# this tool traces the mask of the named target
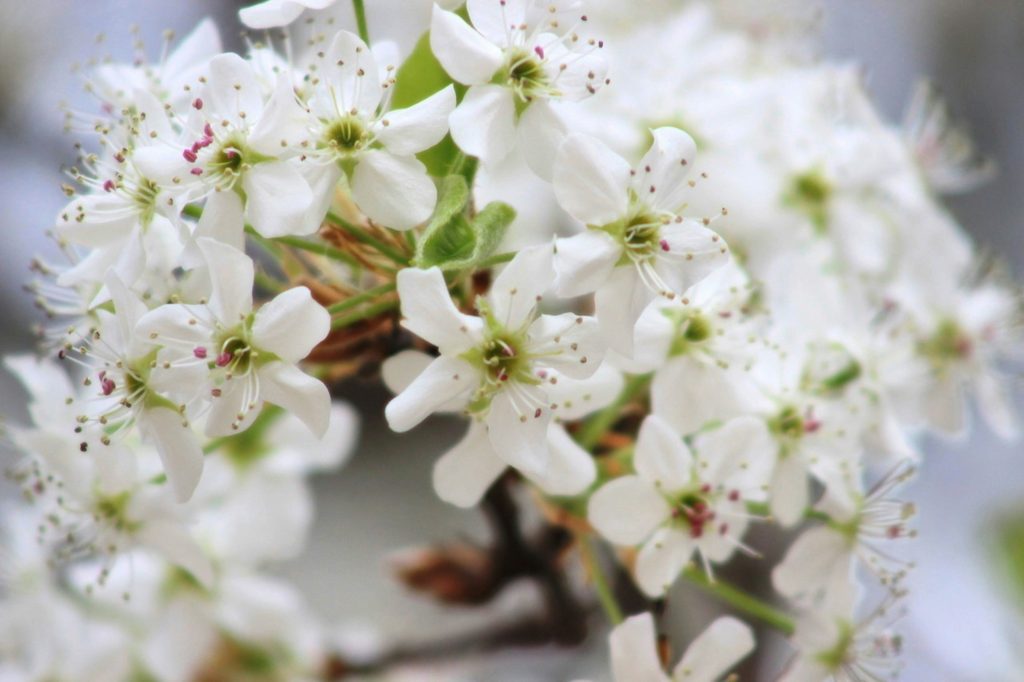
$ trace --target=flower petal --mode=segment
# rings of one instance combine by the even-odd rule
[[[456,105],[456,97],[454,87],[450,85],[406,109],[393,110],[384,115],[376,131],[376,140],[382,144],[388,152],[403,156],[411,155],[432,147],[441,141],[448,132],[448,119]]]
[[[543,99],[535,99],[526,109],[519,118],[516,128],[519,148],[529,166],[538,176],[547,181],[551,181],[557,151],[568,134],[568,127],[549,102]]]
[[[694,457],[680,435],[664,420],[655,415],[649,415],[642,424],[636,442],[634,458],[634,467],[639,475],[665,494],[673,493],[687,488],[694,481]]]
[[[139,532],[139,542],[155,550],[171,563],[186,570],[205,587],[211,587],[214,579],[214,570],[209,558],[191,535],[180,525],[168,520],[154,520],[146,523]]]
[[[568,137],[558,150],[553,168],[553,187],[559,203],[570,215],[588,225],[603,226],[625,217],[628,205],[628,190],[630,183],[630,168],[628,163],[598,139],[582,134],[573,134]]]
[[[138,418],[140,428],[147,437],[152,440],[159,454],[165,472],[179,502],[185,502],[191,497],[200,478],[203,468],[204,456],[196,435],[178,412],[169,408],[158,407],[143,410]]]
[[[522,407],[516,405],[511,394],[511,388],[506,388],[493,398],[486,419],[490,441],[498,455],[510,465],[529,475],[545,476],[549,465],[550,455],[547,444],[547,429],[552,417],[552,411],[547,408],[534,408],[537,399]],[[534,387],[520,387],[521,391],[528,392]]]
[[[762,419],[751,416],[742,416],[730,420],[721,426],[698,436],[695,443],[701,465],[703,480],[726,486],[731,490],[740,490],[746,500],[757,500],[763,496],[763,490],[770,480],[774,470],[779,447]]]
[[[435,5],[433,9],[430,31],[430,44],[432,51],[447,73],[455,80],[463,84],[472,85],[488,82],[502,64],[502,52],[497,46],[471,27],[461,18],[452,12],[446,11]]]
[[[459,148],[467,154],[478,157],[486,164],[494,164],[505,158],[516,144],[516,129],[514,96],[508,89],[495,85],[475,85],[470,88],[459,105],[449,117],[450,131],[453,139]]]
[[[637,583],[643,592],[653,598],[660,598],[671,587],[690,560],[693,554],[695,543],[688,533],[674,528],[664,527],[658,529],[644,545],[638,553],[634,570]]]
[[[478,385],[479,380],[476,370],[466,361],[456,357],[441,356],[435,359],[405,389],[389,402],[385,409],[385,416],[391,429],[397,432],[405,432],[416,426],[441,406],[458,401],[464,405],[469,395]]]
[[[555,276],[553,266],[553,251],[550,243],[521,249],[494,281],[488,296],[494,318],[508,329],[513,330],[520,328],[531,318],[543,295],[551,287]]]
[[[330,332],[330,315],[322,305],[313,299],[308,287],[300,286],[287,290],[262,306],[255,314],[252,329],[253,344],[261,350],[270,351],[285,361],[294,363],[306,357]]]
[[[572,237],[556,240],[554,266],[557,273],[556,287],[559,297],[568,298],[585,295],[594,292],[607,281],[622,254],[622,248],[606,233],[588,229]]]
[[[530,479],[549,495],[564,496],[575,496],[585,491],[596,478],[596,467],[592,456],[572,439],[561,425],[551,423],[548,428],[547,440],[550,456],[547,469],[539,475],[529,475]]]
[[[360,156],[352,178],[352,195],[360,210],[376,223],[397,230],[408,230],[427,220],[433,212],[437,199],[437,190],[424,165],[413,156],[397,156],[381,150],[372,150]]]
[[[609,636],[609,642],[612,672],[615,682],[673,682],[663,671],[656,647],[657,637],[652,616],[648,611],[628,618],[613,629]]]
[[[802,518],[809,501],[809,493],[806,466],[799,456],[791,455],[781,458],[778,462],[771,483],[770,498],[770,510],[775,519],[784,527],[792,526]]]
[[[282,161],[259,162],[243,174],[242,183],[246,193],[246,214],[254,229],[262,235],[271,238],[289,235],[300,235],[309,233],[310,227],[305,217],[314,202],[313,193],[305,179],[292,164]]]
[[[652,484],[638,476],[629,475],[615,479],[598,489],[591,498],[588,507],[588,520],[600,534],[615,544],[630,546],[643,542],[657,526],[670,517],[671,510],[659,492]]]
[[[320,77],[327,79],[332,85],[332,93],[337,98],[334,109],[348,115],[353,111],[364,116],[372,116],[376,111],[383,95],[380,79],[380,71],[373,53],[359,36],[343,29],[336,34],[322,62]]]
[[[804,531],[790,547],[782,561],[777,564],[772,572],[772,585],[783,595],[792,599],[804,597],[812,597],[827,584],[830,576],[834,575],[837,569],[849,572],[852,549],[849,543],[840,532],[826,526],[820,526]]]
[[[290,76],[285,74],[279,74],[274,90],[257,124],[249,135],[248,142],[249,146],[261,154],[271,157],[276,157],[281,154],[282,149],[296,145],[305,140],[308,135],[309,116],[306,111],[299,103]]]
[[[259,377],[261,395],[266,401],[284,408],[300,419],[318,437],[323,437],[329,424],[330,418],[331,401],[329,391],[321,381],[304,373],[294,365],[276,361],[260,367],[257,371]]]
[[[402,325],[413,333],[439,348],[442,355],[456,355],[466,351],[477,343],[480,338],[482,322],[479,318],[463,314],[456,309],[439,268],[434,267],[429,269],[407,268],[400,271],[397,277],[397,288],[401,302]]]
[[[689,682],[715,682],[723,677],[727,671],[749,654],[755,648],[755,640],[751,628],[740,620],[728,616],[718,618],[692,642],[673,671],[673,676],[677,679]]]
[[[531,343],[530,352],[543,356],[537,363],[555,370],[573,379],[585,379],[593,375],[603,361],[605,348],[596,318],[580,316],[573,313],[565,313],[560,315],[542,315],[530,325],[529,334]]]
[[[595,308],[600,327],[610,348],[629,357],[633,354],[635,325],[643,311],[655,296],[640,278],[635,267],[628,265],[614,268],[609,278],[595,293]]]
[[[197,244],[205,259],[209,270],[212,290],[208,305],[210,309],[220,322],[229,328],[237,323],[252,310],[252,290],[254,278],[254,266],[252,260],[241,251],[215,240],[207,238],[199,238]]]
[[[686,195],[690,188],[686,180],[696,156],[696,144],[690,135],[680,129],[672,127],[661,127],[651,131],[653,138],[652,144],[638,166],[638,172],[633,181],[634,190],[655,210],[676,213],[686,202]]]
[[[436,463],[433,470],[433,485],[440,499],[459,507],[468,508],[476,505],[491,485],[508,466],[495,452],[490,443],[486,428],[478,422],[474,421],[461,441],[442,456]]]

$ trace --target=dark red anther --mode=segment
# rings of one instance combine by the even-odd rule
[[[534,416],[534,418],[540,418],[542,414],[542,408],[538,407],[535,411]]]
[[[197,159],[197,153],[189,149],[185,149],[183,152],[183,156],[185,160],[191,163],[195,163]]]
[[[712,487],[709,483],[705,483],[701,486],[700,491],[701,493],[706,494],[710,492],[712,488]]]
[[[729,493],[728,498],[731,501],[738,501],[740,498],[740,493],[738,490],[734,490]]]
[[[209,138],[213,138],[214,134],[213,129],[210,123],[206,123],[203,129],[204,135]]]
[[[112,192],[115,188],[115,184],[113,180],[109,179],[103,183],[103,189],[107,192]]]
[[[203,108],[203,104],[204,104],[202,99],[197,97],[193,102],[192,105],[196,110],[200,110]]]
[[[195,167],[191,169],[190,168],[190,173],[195,176],[199,176],[203,174],[203,169],[201,168]]]
[[[665,239],[661,239],[659,243],[662,250],[666,252],[670,251],[670,247],[669,242]]]
[[[219,367],[224,367],[228,365],[233,359],[233,353],[226,351],[219,354],[216,359],[216,365]]]
[[[208,355],[207,349],[205,347],[199,346],[193,349],[193,353],[196,358],[201,359],[206,359]]]
[[[545,59],[545,54],[544,49],[540,46],[539,45],[534,47],[534,51],[538,56],[541,60]]]
[[[112,394],[116,387],[115,382],[108,377],[101,377],[100,381],[101,387],[102,392],[104,396],[108,396]]]

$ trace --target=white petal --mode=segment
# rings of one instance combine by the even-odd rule
[[[656,252],[656,270],[675,293],[682,295],[685,291],[728,263],[730,259],[730,254],[723,239],[716,233],[704,227],[694,220],[687,219],[680,222],[672,222],[662,227],[659,234],[663,247]]]
[[[336,33],[322,66],[323,72],[318,75],[332,84],[333,96],[337,97],[336,108],[349,115],[353,109],[364,116],[373,116],[380,102],[383,93],[380,81],[380,71],[373,54],[360,37],[348,31],[343,30]]]
[[[251,64],[238,55],[228,52],[213,57],[209,63],[206,86],[203,90],[204,107],[217,116],[241,123],[242,119],[238,113],[245,113],[247,119],[255,120],[261,115],[263,107],[262,90],[256,78]]]
[[[135,334],[153,344],[188,350],[206,346],[211,341],[210,334],[211,329],[208,325],[200,323],[191,307],[183,304],[166,304],[149,311],[140,319],[135,328]]]
[[[595,411],[610,405],[620,394],[625,382],[622,372],[609,362],[604,362],[592,376],[582,380],[558,376],[557,383],[544,383],[544,389],[550,402],[557,405],[556,417],[564,421],[571,421],[579,419]]]
[[[940,378],[931,384],[928,391],[922,396],[924,413],[929,426],[941,433],[951,436],[960,436],[966,431],[966,402],[964,394],[964,390],[959,377],[954,375]]]
[[[985,368],[977,376],[974,383],[979,412],[993,431],[1002,438],[1009,440],[1017,438],[1020,432],[1019,420],[1013,405],[1013,394],[1005,381],[991,370]]]
[[[198,483],[203,469],[204,456],[196,435],[186,424],[183,416],[176,411],[169,408],[158,407],[144,410],[139,417],[139,425],[147,437],[152,440],[158,452],[169,482],[174,490],[176,499],[180,502],[185,502],[190,498]]]
[[[244,208],[241,197],[236,192],[230,191],[214,192],[209,195],[203,208],[203,212],[193,233],[193,239],[208,238],[220,241],[243,253],[245,244],[244,229]],[[189,258],[199,258],[200,254],[188,253]],[[196,265],[194,261],[185,264]]]
[[[448,132],[448,119],[456,104],[456,96],[453,86],[449,85],[431,96],[405,109],[390,111],[382,117],[381,123],[376,130],[376,139],[391,153],[404,156],[411,155],[432,147],[441,141]]]
[[[427,270],[412,268],[401,269],[397,277],[397,290],[401,301],[402,325],[418,336],[438,347],[443,355],[457,355],[474,346],[480,338],[482,322],[479,318],[463,314],[456,309],[439,268],[434,267]]]
[[[517,125],[518,146],[531,170],[544,180],[551,181],[555,160],[558,150],[569,132],[566,124],[547,100],[538,99],[530,103],[519,119]]]
[[[263,406],[262,396],[252,397],[252,383],[253,375],[229,379],[219,386],[220,393],[210,401],[210,408],[206,415],[205,434],[211,438],[231,436],[246,430],[258,416]]]
[[[797,598],[803,596],[812,596],[823,587],[841,562],[846,562],[845,568],[849,570],[849,562],[852,557],[850,545],[840,532],[826,526],[819,526],[808,530],[799,536],[790,547],[783,560],[776,565],[772,572],[772,582],[776,590],[788,598]]]
[[[211,58],[224,51],[216,23],[209,16],[199,22],[178,44],[163,63],[163,73],[179,75],[201,66],[205,66]]]
[[[485,83],[489,81],[502,64],[502,51],[458,16],[435,5],[433,9],[430,31],[430,43],[432,51],[447,73],[456,81],[469,85]]]
[[[553,173],[553,187],[558,201],[562,208],[575,218],[589,225],[602,226],[625,217],[627,211],[630,168],[628,163],[599,140],[583,134],[573,134],[566,139],[557,152]]]
[[[644,541],[656,527],[670,517],[671,511],[667,503],[656,488],[639,476],[630,475],[615,479],[603,486],[591,497],[588,508],[588,520],[600,534],[615,544],[624,545],[636,545]]]
[[[552,411],[548,408],[535,408],[532,403],[520,406],[516,404],[511,394],[512,387],[507,387],[493,398],[486,419],[490,441],[498,455],[510,465],[530,475],[544,476],[549,465],[550,455],[547,444],[547,429],[552,417]],[[534,387],[519,387],[523,392],[531,392]]]
[[[596,478],[596,467],[592,456],[575,442],[561,425],[551,423],[548,428],[547,441],[550,457],[546,471],[539,475],[530,475],[531,480],[549,495],[564,496],[575,496],[586,490]]]
[[[305,8],[300,4],[291,0],[263,0],[265,1],[239,10],[239,18],[248,28],[258,30],[284,26],[289,24],[299,17]]]
[[[210,588],[214,578],[213,567],[209,559],[191,535],[181,526],[171,521],[163,520],[154,520],[146,523],[139,532],[140,542],[158,552],[170,562],[186,570],[205,587]]]
[[[557,273],[556,287],[559,297],[568,298],[585,295],[594,292],[607,281],[622,254],[622,248],[606,233],[588,229],[572,237],[557,239],[554,266]]]
[[[663,527],[658,529],[644,545],[638,553],[634,570],[637,584],[646,595],[653,598],[660,598],[671,587],[690,560],[694,550],[695,542],[686,531],[668,527]]]
[[[738,490],[744,493],[744,499],[758,499],[764,486],[768,485],[775,467],[779,447],[762,419],[751,416],[742,416],[730,420],[721,426],[699,436],[695,444],[702,466],[702,478],[707,481],[726,486],[729,490]]]
[[[696,154],[696,144],[690,135],[680,129],[671,127],[662,127],[651,131],[653,138],[652,144],[638,166],[638,172],[633,181],[634,189],[654,210],[675,213],[686,203],[686,195],[689,189],[686,178],[693,164]]]
[[[675,338],[678,326],[672,319],[676,314],[681,315],[685,314],[685,308],[678,298],[670,300],[660,295],[650,302],[639,317],[634,328],[633,358],[639,367],[648,370],[653,370],[665,365]]]
[[[265,237],[308,234],[310,228],[305,217],[314,202],[313,192],[302,175],[292,164],[282,161],[259,162],[243,174],[242,181],[246,194],[246,214],[254,229]]]
[[[360,210],[376,223],[397,230],[408,230],[427,220],[433,212],[437,198],[437,190],[424,165],[413,156],[396,156],[382,150],[372,150],[360,156],[352,178],[352,195]]]
[[[799,456],[793,455],[780,458],[776,467],[771,484],[771,495],[770,506],[771,512],[780,525],[784,527],[792,526],[802,518],[809,502],[809,495],[806,466]]]
[[[325,385],[319,380],[306,374],[292,364],[274,361],[257,369],[260,382],[260,394],[266,401],[281,406],[296,416],[318,437],[323,437],[329,424],[331,403],[330,395]]]
[[[308,288],[301,286],[287,290],[262,306],[255,314],[252,329],[253,344],[261,350],[270,351],[285,361],[294,363],[306,357],[330,332],[330,313],[313,298]]]
[[[664,418],[680,433],[694,433],[710,422],[733,417],[742,414],[745,408],[743,377],[737,372],[727,371],[713,365],[706,365],[686,356],[673,359],[657,372],[651,386],[652,411]]]
[[[609,643],[612,671],[615,682],[671,682],[670,678],[663,671],[656,647],[657,638],[651,613],[646,612],[627,619],[613,629],[609,636]]]
[[[800,656],[793,660],[776,682],[821,682],[829,679],[831,675],[828,669],[817,661],[814,656],[815,652],[801,652]]]
[[[526,19],[527,0],[467,0],[466,8],[473,27],[495,45],[504,46],[510,45],[510,27],[522,24]]]
[[[338,183],[344,173],[337,163],[318,164],[305,164],[301,170],[314,198],[304,218],[305,227],[302,232],[312,234],[318,231],[334,201]]]
[[[573,313],[566,313],[559,315],[542,315],[528,328],[531,345],[530,352],[543,356],[536,362],[574,379],[585,379],[593,375],[603,361],[605,349],[596,318],[580,316]]]
[[[687,488],[694,481],[694,460],[692,454],[680,435],[674,431],[668,423],[655,415],[649,415],[642,424],[636,442],[634,458],[634,467],[640,476],[666,494],[673,493]]]
[[[420,351],[410,349],[402,351],[386,359],[381,366],[381,377],[385,385],[392,393],[397,394],[403,391],[432,363],[435,358]]]
[[[148,145],[134,150],[132,154],[132,162],[141,175],[161,186],[171,186],[183,182],[188,182],[194,178],[189,173],[191,166],[184,158],[182,154],[183,149],[162,145]]]
[[[628,265],[614,268],[609,278],[595,293],[595,307],[598,320],[609,347],[629,357],[633,354],[634,330],[637,320],[655,295],[641,280],[635,267]]]
[[[734,666],[754,649],[755,642],[752,630],[749,626],[733,617],[719,617],[690,644],[673,673],[675,679],[688,682],[715,682],[720,679]]]
[[[412,429],[440,407],[451,402],[459,401],[464,405],[470,393],[478,386],[479,380],[478,374],[470,364],[460,358],[454,357],[442,356],[437,358],[399,394],[389,402],[385,409],[385,415],[391,429],[397,432],[404,432]]]
[[[465,508],[475,506],[493,483],[507,467],[506,463],[498,457],[491,446],[485,426],[477,422],[472,422],[467,433],[462,440],[439,459],[435,465],[433,472],[433,485],[439,497],[446,502]]]
[[[478,157],[486,164],[494,164],[505,158],[516,144],[516,130],[514,96],[508,89],[495,85],[475,85],[469,89],[462,101],[449,117],[450,131],[453,139],[461,150],[467,154]]]
[[[251,259],[242,252],[218,241],[207,238],[197,239],[197,244],[207,263],[210,274],[212,291],[208,304],[211,310],[220,322],[229,328],[237,323],[252,310],[252,290],[254,278],[254,266]]]
[[[544,293],[550,288],[554,281],[553,252],[550,243],[521,249],[494,281],[488,296],[494,317],[508,329],[514,330],[519,328],[530,319]]]
[[[249,146],[261,154],[272,157],[278,157],[284,148],[295,146],[307,138],[307,128],[310,118],[305,109],[300,105],[294,90],[291,77],[285,74],[280,74],[272,95],[255,127],[250,134],[248,140]]]

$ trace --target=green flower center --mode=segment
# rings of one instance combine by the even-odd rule
[[[493,81],[500,85],[506,85],[512,89],[516,95],[517,113],[521,113],[533,98],[551,90],[551,84],[540,59],[532,53],[520,48],[511,51],[508,55],[504,66],[498,72]]]
[[[669,501],[672,507],[673,524],[688,531],[691,537],[695,539],[703,536],[707,526],[715,520],[715,514],[710,505],[711,487],[705,484],[699,490],[686,492]]]
[[[332,123],[325,132],[324,141],[325,146],[334,150],[338,153],[347,154],[355,152],[365,148],[369,140],[370,135],[362,121],[354,116],[347,116]]]
[[[99,496],[94,503],[93,512],[98,519],[109,524],[119,531],[126,532],[131,532],[139,528],[139,524],[130,520],[127,514],[127,510],[132,495],[128,492],[123,492],[115,495]]]
[[[816,169],[797,176],[793,178],[784,196],[785,202],[808,217],[819,234],[823,234],[827,231],[828,223],[828,208],[833,189],[831,185],[822,173]]]
[[[807,433],[813,433],[821,427],[821,423],[808,414],[805,418],[795,406],[786,406],[776,416],[768,420],[768,429],[781,440],[792,442],[798,440]]]
[[[969,358],[973,349],[972,341],[956,322],[947,319],[942,321],[931,336],[918,344],[918,351],[936,370],[945,370],[952,363]]]

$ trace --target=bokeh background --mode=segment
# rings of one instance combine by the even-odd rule
[[[100,54],[130,57],[133,25],[155,55],[166,28],[184,35],[202,16],[213,16],[221,27],[227,48],[240,46],[236,1],[219,0],[0,0],[0,353],[21,352],[31,348],[30,326],[37,320],[30,297],[21,291],[31,256],[53,252],[44,235],[63,203],[61,165],[73,161],[72,139],[62,134],[61,102],[90,106],[72,66]],[[413,437],[399,438],[388,433],[380,414],[387,395],[360,385],[347,391],[364,416],[363,439],[353,459],[342,472],[316,480],[318,517],[308,552],[280,571],[297,583],[320,615],[351,641],[394,636],[413,643],[470,633],[535,597],[526,586],[506,593],[496,607],[483,611],[444,611],[411,595],[388,578],[387,556],[403,547],[482,533],[483,524],[475,514],[449,508],[435,499],[428,480],[435,455],[462,433],[456,421],[436,420]],[[1024,576],[1011,574],[1012,556],[1024,554],[1024,543],[1010,544],[1004,530],[1015,523],[1024,529],[1024,450],[1019,443],[1003,443],[978,424],[968,442],[929,441],[926,464],[911,491],[919,506],[919,539],[912,550],[919,565],[910,582],[910,613],[902,622],[908,649],[906,681],[926,682],[1024,679]],[[975,192],[950,200],[951,209],[983,248],[1005,260],[1018,277],[1024,276],[1024,4],[1019,0],[825,0],[823,52],[830,58],[860,63],[882,112],[898,121],[914,81],[924,75],[935,81],[974,130],[979,147],[994,156],[1002,170],[996,179]],[[511,652],[485,669],[467,666],[464,679],[558,681],[578,677],[605,678],[603,644],[599,637],[582,651]],[[408,21],[428,14],[427,0],[367,0],[373,34],[410,40],[417,29]],[[11,378],[0,374],[0,412],[12,420],[24,417],[23,396]],[[679,608],[691,616],[708,607],[696,595],[686,593]],[[429,669],[421,679],[440,679],[441,671]],[[105,45],[97,46],[98,33],[106,34]]]

